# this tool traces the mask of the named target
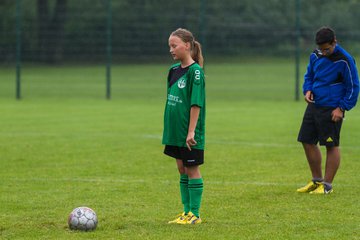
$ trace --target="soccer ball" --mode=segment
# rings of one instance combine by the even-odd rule
[[[98,222],[96,213],[91,209],[87,207],[78,207],[73,210],[70,214],[68,218],[68,224],[70,229],[73,230],[91,231],[96,229],[97,225]]]

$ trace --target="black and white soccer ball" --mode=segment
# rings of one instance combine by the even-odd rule
[[[70,229],[74,230],[91,231],[96,229],[98,221],[96,213],[90,208],[86,207],[78,207],[73,210],[70,214],[68,218],[68,224]]]

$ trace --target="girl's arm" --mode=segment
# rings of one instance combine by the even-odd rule
[[[190,120],[189,124],[188,133],[186,141],[187,146],[190,151],[191,151],[191,146],[195,146],[197,143],[194,138],[195,136],[195,130],[197,123],[200,111],[200,107],[199,107],[195,105],[191,107],[190,114]]]

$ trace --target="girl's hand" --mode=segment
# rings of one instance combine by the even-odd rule
[[[195,146],[197,143],[194,138],[195,136],[195,132],[189,132],[187,136],[186,143],[187,146],[190,151],[191,151],[191,146]]]

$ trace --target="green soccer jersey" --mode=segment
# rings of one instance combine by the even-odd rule
[[[192,106],[196,106],[200,107],[200,112],[195,131],[195,139],[197,143],[193,148],[196,149],[204,149],[205,141],[205,82],[203,69],[196,63],[193,64],[185,68],[181,68],[180,63],[171,66],[168,77],[167,94],[167,98],[164,116],[164,127],[162,144],[182,147],[186,147],[186,140],[188,131],[190,116],[190,110]]]

